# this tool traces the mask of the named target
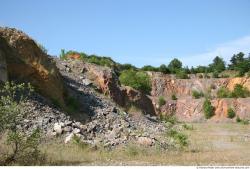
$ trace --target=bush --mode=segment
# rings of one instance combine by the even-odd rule
[[[246,125],[250,124],[249,123],[249,120],[245,119],[240,119],[240,117],[238,115],[236,118],[236,122],[239,123]]]
[[[250,95],[250,93],[248,89],[239,84],[236,84],[234,87],[234,89],[231,94],[233,96],[231,97],[238,98],[242,98],[249,97]]]
[[[158,100],[158,104],[160,107],[166,104],[166,102],[163,96],[160,96]]]
[[[187,146],[188,144],[188,139],[187,135],[184,134],[173,129],[172,129],[168,131],[167,134],[169,137],[173,138],[178,145],[182,148]]]
[[[119,79],[122,84],[126,86],[129,86],[140,91],[149,94],[151,90],[151,82],[150,78],[148,74],[144,72],[139,72],[132,70],[125,70],[124,72],[123,70],[119,78]]]
[[[171,99],[173,100],[177,100],[177,98],[175,94],[172,94]]]
[[[231,92],[226,88],[222,86],[222,87],[219,88],[217,92],[217,97],[222,98],[230,98],[231,96]]]
[[[193,98],[198,99],[204,96],[203,92],[201,90],[200,92],[196,90],[193,90],[192,93]]]
[[[200,74],[199,73],[198,78],[202,79],[204,77],[202,76],[204,75]]]
[[[167,123],[176,124],[177,122],[177,120],[175,116],[171,114],[163,115],[161,112],[160,116],[160,120],[163,122]]]
[[[219,78],[219,73],[216,71],[215,70],[212,74],[212,77],[215,78]]]
[[[40,141],[40,130],[37,128],[29,135],[23,132],[23,130],[18,127],[22,125],[25,118],[25,114],[23,108],[27,98],[33,90],[30,85],[20,84],[16,84],[7,82],[2,88],[1,86],[0,95],[0,134],[7,133],[7,139],[6,146],[10,147],[10,151],[6,154],[1,154],[2,152],[0,150],[0,165],[11,165],[15,164],[22,165],[30,165],[41,164],[45,159],[44,155],[40,152],[38,148]]]
[[[214,107],[212,105],[210,100],[206,98],[203,104],[203,109],[206,120],[207,119],[212,118],[210,117],[214,116],[215,112],[214,114]]]
[[[189,77],[187,73],[183,70],[178,70],[176,73],[176,77],[179,79],[189,79]]]
[[[235,111],[231,108],[229,108],[227,112],[227,117],[232,119],[233,118],[234,118],[236,114]]]
[[[183,128],[187,130],[193,130],[194,129],[193,125],[190,125],[185,123],[184,125],[183,123]]]
[[[239,122],[237,123],[241,122],[241,120],[239,116],[236,117],[236,122]]]

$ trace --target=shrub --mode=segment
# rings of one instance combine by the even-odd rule
[[[3,155],[0,150],[0,165],[11,165],[15,164],[22,165],[32,165],[39,164],[43,163],[45,159],[44,155],[40,152],[38,148],[40,140],[40,130],[37,128],[29,135],[23,132],[24,131],[17,126],[21,126],[25,117],[24,109],[23,108],[29,94],[33,91],[32,87],[28,84],[29,85],[21,84],[16,84],[7,82],[2,88],[1,86],[0,95],[0,134],[5,133],[7,134],[7,139],[6,146],[10,147],[8,154]]]
[[[167,123],[176,124],[177,122],[177,120],[175,116],[171,114],[166,115],[160,114],[160,120],[163,122]]]
[[[221,74],[221,78],[229,78],[231,76],[227,74],[223,74],[222,76]]]
[[[222,87],[219,88],[217,92],[217,97],[222,98],[230,98],[231,96],[231,92],[230,92],[228,88],[227,90],[227,88],[222,86]]]
[[[160,107],[166,104],[166,102],[163,96],[160,96],[158,100],[158,104]]]
[[[177,98],[175,94],[172,94],[171,99],[173,100],[177,100]]]
[[[183,128],[185,128],[187,130],[193,130],[194,129],[193,125],[190,125],[185,123],[184,125],[183,123]]]
[[[236,122],[239,123],[246,125],[250,124],[249,123],[249,120],[245,119],[240,119],[240,117],[238,115],[236,118]]]
[[[122,71],[121,75],[119,77],[120,82],[124,85],[132,87],[135,89],[140,90],[140,91],[149,94],[151,90],[151,82],[150,78],[148,74],[144,72],[139,72],[132,70],[124,70],[126,71]]]
[[[203,104],[203,109],[206,120],[207,119],[212,118],[210,117],[214,116],[214,107],[212,105],[210,100],[206,98]]]
[[[219,73],[216,71],[215,70],[212,74],[212,77],[215,78],[219,78]]]
[[[184,134],[173,129],[170,129],[167,133],[168,136],[174,139],[177,144],[180,145],[181,148],[186,147],[188,144],[188,139],[187,135]]]
[[[196,90],[193,90],[192,93],[193,98],[198,99],[204,96],[203,92],[201,90],[200,92]]]
[[[231,96],[232,94],[232,97],[239,98],[244,98],[249,96],[250,94],[249,90],[241,85],[240,84],[236,84],[234,87],[234,91],[233,89]]]
[[[234,118],[236,114],[235,111],[231,108],[229,108],[227,112],[227,117],[232,119],[233,118]]]
[[[236,117],[236,122],[239,122],[237,123],[241,122],[241,120],[239,116]]]
[[[203,76],[204,75],[200,74],[199,73],[198,78],[203,78]]]
[[[176,77],[179,79],[189,79],[189,77],[187,73],[183,70],[178,70],[176,73]]]

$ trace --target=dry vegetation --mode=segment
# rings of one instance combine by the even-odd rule
[[[43,144],[42,148],[48,155],[49,164],[60,165],[150,165],[224,165],[250,165],[250,125],[235,124],[229,123],[193,123],[183,127],[186,128],[185,132],[189,137],[189,146],[181,150],[160,150],[157,146],[148,148],[136,145],[137,144],[131,144],[125,147],[120,147],[114,150],[106,150],[102,148],[91,148],[85,145],[81,145],[74,143],[66,145],[58,144],[62,142],[59,137],[52,142],[54,143],[49,143]]]

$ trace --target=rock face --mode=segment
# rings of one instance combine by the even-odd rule
[[[119,80],[117,76],[114,72],[114,71],[109,68],[100,67],[93,65],[89,65],[87,69],[88,69],[89,74],[90,74],[94,77],[93,79],[99,87],[101,91],[105,94],[109,95],[118,105],[125,107],[132,105],[134,105],[139,108],[146,114],[155,114],[155,112],[154,107],[150,98],[146,95],[132,88],[128,87],[121,87]]]
[[[3,47],[1,46],[5,44],[1,43],[0,42],[0,82],[6,82],[8,78],[7,73],[7,66],[5,57],[3,51],[1,50]],[[0,41],[1,42],[1,39]]]
[[[66,76],[74,76],[75,81],[77,78],[77,82],[85,86],[89,86],[92,85],[96,87],[96,89],[105,95],[110,97],[114,102],[120,106],[125,107],[129,106],[134,105],[140,109],[146,114],[155,114],[155,110],[151,100],[148,96],[136,90],[129,87],[121,86],[118,78],[114,71],[110,68],[96,65],[94,64],[84,63],[83,61],[74,59],[72,60],[66,60],[68,61],[57,60],[57,65],[61,71],[62,74]],[[66,71],[70,69],[72,71]]]
[[[236,99],[232,98],[217,98],[216,94],[219,88],[223,86],[228,88],[231,92],[236,84],[240,84],[249,89],[250,89],[250,79],[245,77],[239,78],[222,78],[200,79],[194,77],[190,79],[177,79],[171,75],[164,75],[160,73],[151,73],[152,81],[152,94],[154,106],[158,109],[157,113],[168,114],[175,114],[177,118],[181,121],[186,121],[190,122],[195,121],[204,121],[205,119],[203,113],[203,107],[204,98],[198,99],[192,98],[192,91],[194,90],[201,91],[205,93],[209,92],[212,98],[211,100],[212,104],[215,108],[215,116],[210,119],[213,121],[231,121],[227,117],[227,112],[229,108],[234,108],[237,117],[250,119],[250,98],[240,98]],[[166,104],[160,107],[157,104],[157,100],[160,96],[164,96],[166,100]],[[178,99],[175,101],[171,99],[172,94],[176,95]]]
[[[190,79],[177,79],[172,75],[165,75],[161,73],[157,73],[153,72],[152,74],[151,72],[152,82],[152,89],[151,93],[153,97],[166,96],[164,97],[171,98],[171,94],[175,94],[178,98],[192,98],[192,91],[194,90],[201,91],[205,94],[208,90],[209,91],[212,97],[216,97],[216,94],[219,88],[223,86],[227,88],[231,91],[232,91],[235,85],[236,84],[240,84],[249,89],[250,91],[250,78],[243,77],[235,78],[200,78],[194,77]]]
[[[29,82],[45,96],[53,99],[64,105],[64,96],[65,92],[62,80],[60,75],[55,65],[48,55],[44,53],[32,39],[22,32],[15,29],[7,28],[0,28],[0,40],[1,66],[4,67],[0,69],[3,73],[6,67],[3,61],[5,58],[7,65],[7,71],[10,79],[12,79]],[[1,79],[6,80],[6,75],[1,73]]]

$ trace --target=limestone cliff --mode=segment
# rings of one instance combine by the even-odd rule
[[[59,73],[55,65],[48,55],[44,53],[32,39],[22,32],[15,29],[7,28],[0,28],[0,40],[1,66],[6,60],[7,71],[9,78],[19,81],[24,81],[29,82],[43,95],[56,100],[64,106],[64,89],[63,82]],[[6,79],[6,76],[1,76],[2,79]],[[6,69],[0,69],[2,71],[1,74]]]
[[[219,88],[223,86],[228,88],[231,92],[236,84],[240,84],[249,89],[250,89],[250,78],[245,77],[229,78],[212,78],[208,79],[193,77],[189,79],[177,79],[172,75],[166,75],[159,73],[154,72],[150,74],[152,79],[152,101],[155,106],[158,110],[157,113],[167,114],[174,113],[179,120],[184,121],[204,121],[202,106],[205,98],[197,99],[192,98],[192,90],[202,91],[204,93],[209,93],[212,99],[211,101],[213,106],[215,107],[215,116],[210,119],[213,121],[231,121],[227,117],[227,112],[229,108],[233,108],[235,111],[237,116],[241,118],[250,118],[250,98],[217,98],[216,94]],[[159,96],[163,96],[167,100],[165,105],[158,107],[157,102]],[[174,94],[179,98],[175,101],[170,98]]]

